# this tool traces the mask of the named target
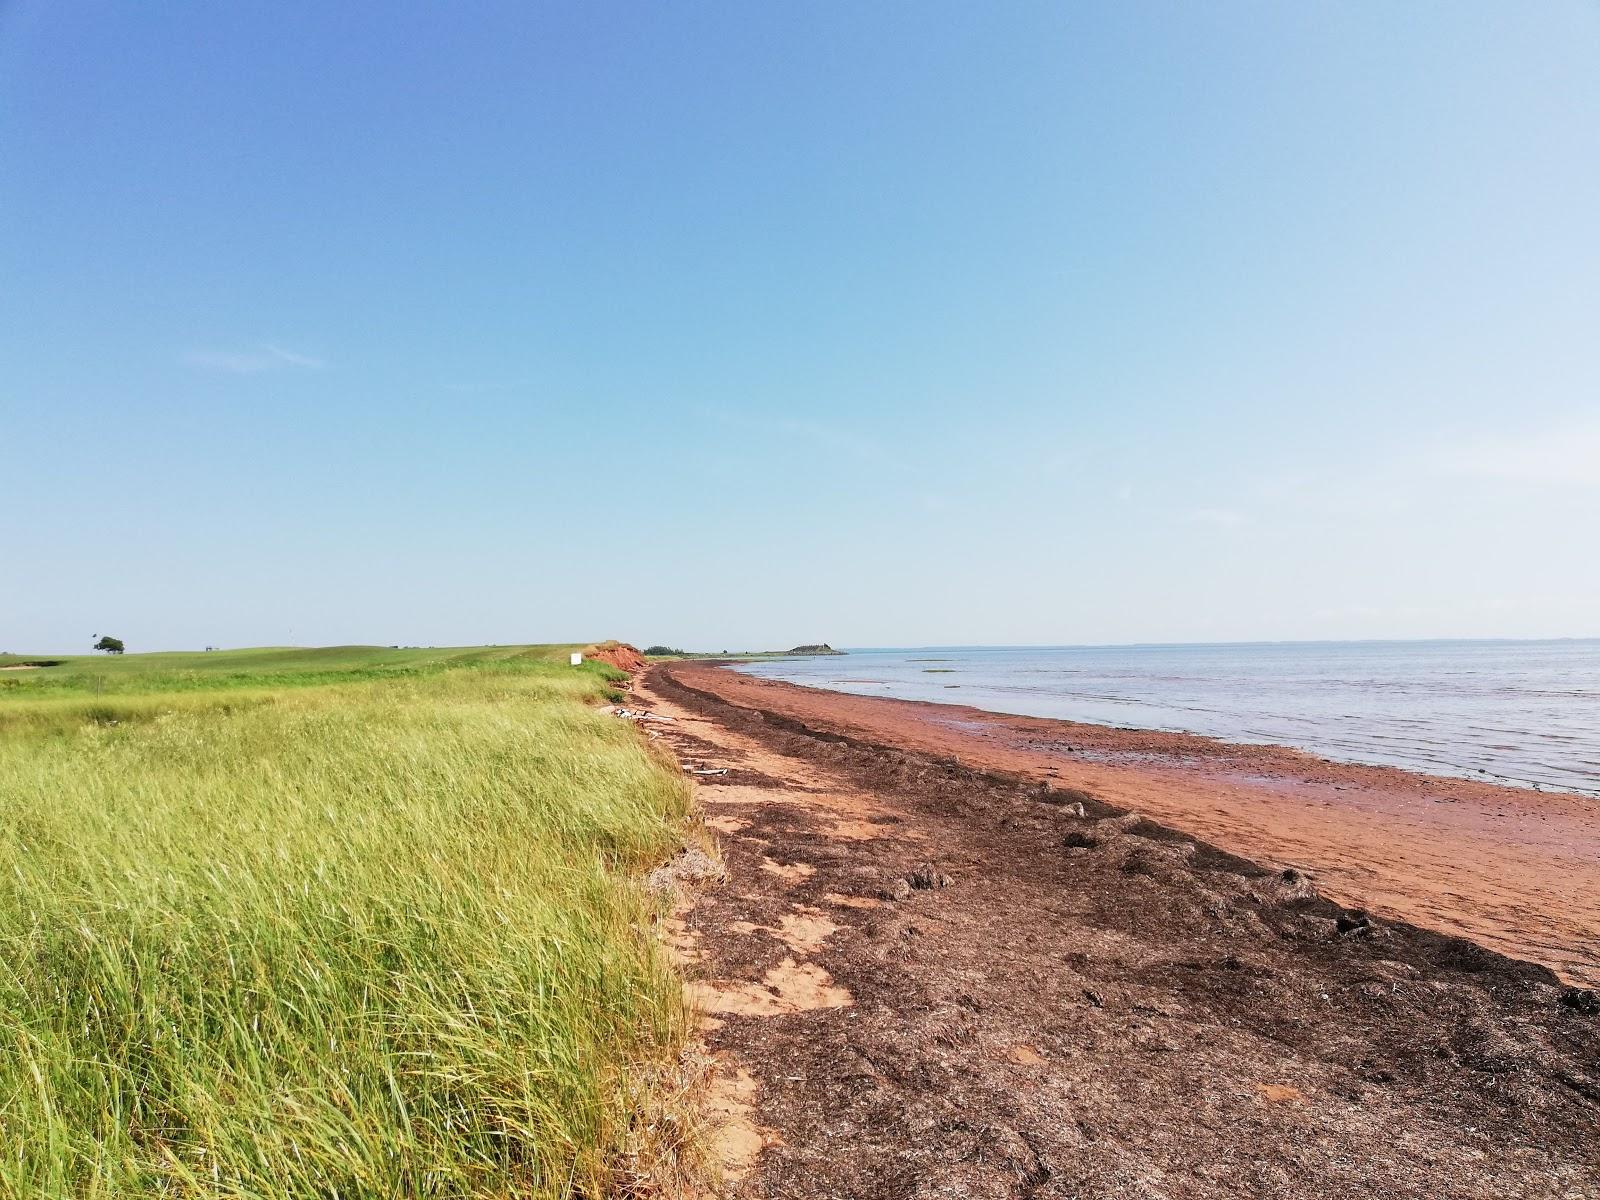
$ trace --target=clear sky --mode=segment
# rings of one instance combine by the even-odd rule
[[[825,640],[844,645],[1600,634],[1600,7],[1593,3],[906,4],[100,4],[10,0],[0,23],[0,651],[70,651],[109,631],[136,649],[348,641],[440,644],[619,637],[716,649]]]

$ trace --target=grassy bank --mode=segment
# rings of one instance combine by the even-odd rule
[[[0,1189],[16,1195],[395,1196],[615,1195],[641,1155],[667,1150],[636,1116],[650,1110],[652,1081],[675,1051],[683,1023],[677,985],[646,932],[649,912],[636,875],[676,846],[688,803],[685,785],[644,753],[628,729],[587,709],[607,685],[603,667],[569,668],[564,653],[525,648],[418,652],[347,649],[122,658],[4,674],[0,703]]]

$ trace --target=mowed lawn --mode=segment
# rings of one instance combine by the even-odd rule
[[[0,672],[0,1193],[19,1196],[613,1196],[671,1165],[681,1134],[667,1102],[685,1022],[678,985],[649,931],[652,908],[639,877],[681,844],[688,788],[619,722],[591,710],[608,688],[608,668],[568,666],[565,648],[516,647],[422,650],[344,647],[67,660],[57,667]]]

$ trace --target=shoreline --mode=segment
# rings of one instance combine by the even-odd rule
[[[1300,872],[1247,860],[1156,820],[1027,774],[910,746],[915,737],[826,717],[806,689],[774,684],[723,699],[742,677],[714,669],[654,665],[632,682],[636,702],[660,721],[643,732],[693,778],[696,808],[715,839],[722,875],[684,895],[661,925],[699,1024],[709,1148],[726,1197],[1153,1195],[1228,1200],[1243,1196],[1588,1196],[1600,1168],[1600,1058],[1594,993],[1563,986],[1550,970],[1423,926],[1350,910]]]
[[[1600,985],[1600,805],[1578,793],[1546,791],[1408,771],[1403,768],[1339,762],[1287,747],[1223,742],[1203,735],[1132,729],[991,712],[964,705],[835,692],[738,673],[717,664],[682,662],[663,667],[680,684],[838,736],[874,745],[910,749],[1060,789],[1080,790],[1107,804],[1147,815],[1249,859],[1311,872],[1321,891],[1347,904],[1476,941],[1508,955],[1546,965],[1566,980],[1586,986]]]
[[[1160,737],[1190,738],[1231,747],[1278,749],[1304,754],[1314,759],[1340,765],[1392,768],[1409,774],[1551,794],[1577,796],[1600,804],[1600,778],[1576,782],[1514,774],[1486,766],[1422,757],[1385,757],[1383,750],[1296,743],[1291,737],[1199,730],[1179,724],[1149,724],[1041,711],[1030,707],[988,707],[967,698],[966,685],[949,684],[931,694],[906,693],[901,686],[881,678],[849,678],[830,681],[862,688],[895,690],[853,690],[827,686],[800,676],[785,678],[752,673],[753,678],[869,699],[883,698],[974,711],[991,716],[1031,718],[1091,729],[1105,729],[1128,735],[1148,734]],[[753,663],[749,660],[689,659],[694,662],[723,665],[736,669]],[[1132,699],[1125,701],[1136,708],[1149,704],[1146,700]],[[1562,767],[1564,774],[1573,775],[1572,769]],[[933,659],[908,661],[947,661]],[[1424,737],[1417,744],[1428,744]]]

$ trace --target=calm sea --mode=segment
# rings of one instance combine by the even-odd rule
[[[1099,647],[862,649],[841,657],[778,660],[742,666],[751,674],[856,694],[965,704],[988,710],[1129,727],[1193,732],[1236,742],[1284,744],[1335,759],[1600,795],[1600,640],[1291,643]]]

